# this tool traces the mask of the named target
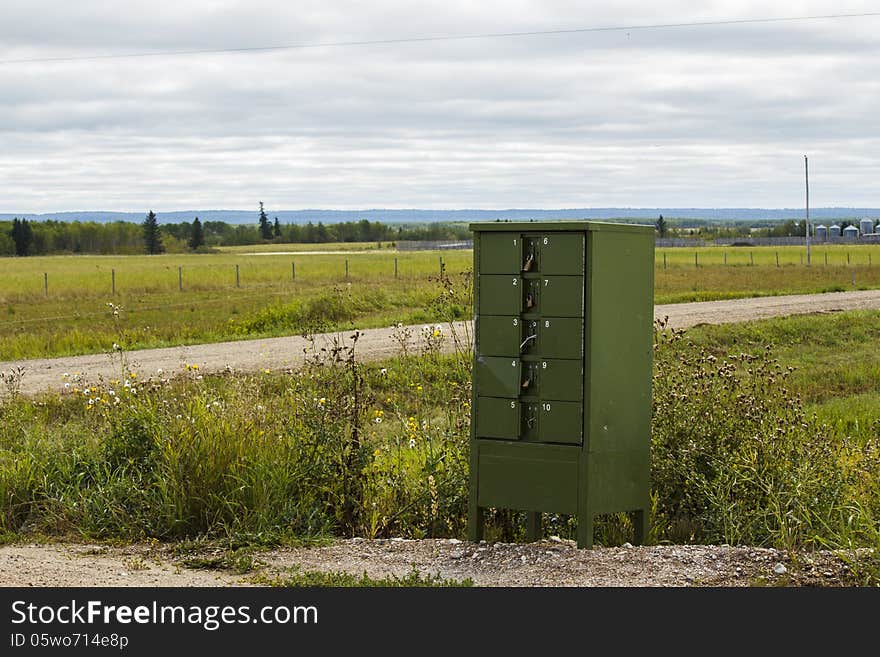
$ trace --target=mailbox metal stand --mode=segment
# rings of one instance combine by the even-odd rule
[[[578,547],[592,547],[594,517],[598,514],[632,511],[636,542],[643,542],[647,530],[650,465],[654,227],[579,221],[575,222],[504,222],[474,224],[475,346],[470,454],[469,540],[481,540],[484,527],[483,510],[492,507],[527,511],[527,535],[530,541],[540,538],[542,511],[576,515]]]

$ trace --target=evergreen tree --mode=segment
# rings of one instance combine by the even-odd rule
[[[15,248],[15,252],[17,256],[26,256],[29,254],[33,240],[33,232],[30,224],[27,219],[22,219],[14,218],[11,231],[11,235]]]
[[[193,220],[190,237],[188,244],[190,249],[196,250],[205,244],[203,227],[198,217]]]
[[[279,221],[277,217],[277,215],[274,219],[273,234],[275,238],[279,238],[281,235],[281,229]]]
[[[660,215],[655,225],[656,229],[658,233],[659,237],[663,238],[666,234],[668,229],[667,224],[662,215]]]
[[[261,238],[265,240],[272,240],[272,228],[265,212],[262,200],[260,203],[259,230]]]
[[[164,252],[164,247],[162,243],[162,237],[155,214],[151,209],[142,225],[145,248],[147,253],[151,255],[158,254]]]

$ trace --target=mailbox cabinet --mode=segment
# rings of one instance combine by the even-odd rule
[[[591,222],[497,222],[471,225],[474,235],[475,298],[475,342],[471,436],[469,539],[480,540],[483,530],[483,510],[492,507],[527,511],[529,538],[538,538],[542,511],[577,515],[579,546],[590,547],[595,514],[633,511],[637,542],[644,538],[649,495],[653,294],[653,227]]]

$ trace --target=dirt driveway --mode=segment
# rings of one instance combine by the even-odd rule
[[[284,337],[132,351],[127,354],[130,368],[142,378],[155,377],[160,370],[165,377],[183,371],[185,364],[196,364],[201,372],[274,370],[297,367],[304,360],[303,350],[311,346],[301,336]],[[685,328],[703,323],[714,324],[744,321],[796,314],[863,309],[880,309],[880,290],[869,290],[808,295],[779,296],[678,304],[658,305],[654,308],[655,319],[668,316],[670,327]],[[107,353],[63,358],[0,362],[0,371],[7,371],[20,366],[24,369],[21,391],[26,394],[48,391],[62,391],[64,382],[63,374],[79,373],[87,380],[119,378],[119,364],[113,362]],[[363,330],[357,346],[358,357],[363,360],[379,360],[395,356],[401,351],[391,328]],[[458,322],[453,326],[445,326],[445,335],[454,332],[468,341],[472,334],[471,322]],[[335,334],[324,334],[317,337],[317,347],[329,345]],[[453,341],[448,338],[443,346],[448,350],[454,349]],[[414,326],[413,333],[417,335],[421,326]]]

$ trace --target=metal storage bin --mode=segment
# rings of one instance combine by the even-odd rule
[[[644,540],[649,504],[653,299],[653,227],[593,222],[474,223],[475,310],[475,349],[471,435],[469,537],[473,542],[483,537],[483,509],[491,507],[527,510],[529,539],[539,538],[541,512],[575,514],[578,519],[578,546],[592,547],[594,515],[622,511],[632,511],[637,542]]]

